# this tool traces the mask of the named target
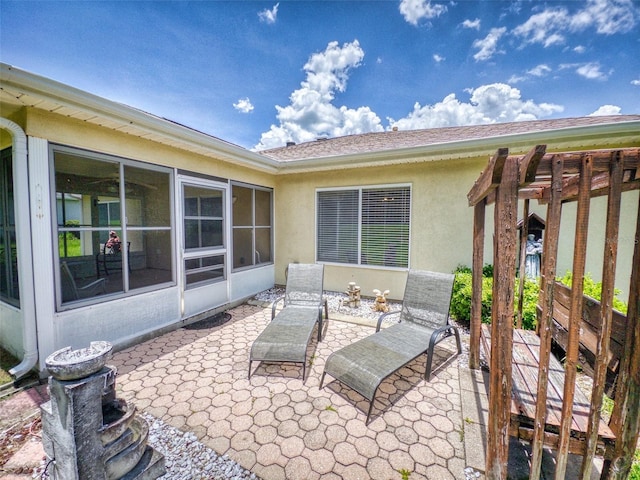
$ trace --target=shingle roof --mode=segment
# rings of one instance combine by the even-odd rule
[[[516,122],[436,128],[416,130],[376,132],[324,139],[265,150],[258,153],[279,161],[285,161],[337,156],[416,147],[460,141],[545,131],[633,121],[640,121],[640,115],[615,115],[607,116],[584,117]]]

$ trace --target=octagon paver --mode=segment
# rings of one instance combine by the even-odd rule
[[[328,324],[323,341],[319,343],[313,338],[309,352],[313,364],[302,382],[300,365],[254,364],[251,378],[247,379],[249,347],[270,320],[270,308],[242,305],[229,311],[233,320],[213,328],[174,331],[114,354],[111,362],[119,369],[117,386],[121,396],[178,429],[192,431],[201,442],[221,455],[228,455],[264,480],[400,479],[400,468],[411,472],[410,480],[461,478],[464,465],[464,448],[455,426],[462,424],[457,361],[442,362],[455,350],[455,341],[448,340],[438,345],[433,364],[439,367],[429,383],[424,381],[424,358],[412,362],[384,382],[377,394],[370,423],[364,424],[369,402],[356,392],[330,378],[320,390],[319,383],[326,358],[335,350],[373,333],[372,327],[331,320]]]

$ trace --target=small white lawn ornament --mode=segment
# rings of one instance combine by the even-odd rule
[[[377,289],[374,289],[373,292],[376,296],[374,305],[373,310],[377,312],[385,312],[385,313],[389,311],[389,307],[387,304],[386,296],[391,292],[388,289],[383,292]]]

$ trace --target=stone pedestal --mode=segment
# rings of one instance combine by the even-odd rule
[[[148,425],[143,418],[135,414],[135,407],[115,398],[115,385],[116,371],[114,367],[101,365],[95,362],[88,370],[59,365],[53,362],[50,369],[53,376],[49,378],[50,401],[41,406],[43,434],[43,446],[48,460],[55,460],[48,470],[52,479],[63,480],[153,480],[165,473],[164,457],[147,445]],[[66,349],[55,353],[73,356],[75,361],[83,361],[81,354]]]

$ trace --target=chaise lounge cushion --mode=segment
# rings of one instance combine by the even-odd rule
[[[270,362],[295,362],[300,363],[305,361],[307,347],[319,315],[317,307],[310,307],[291,305],[280,312],[254,342],[251,348],[250,359],[253,361],[258,360]]]
[[[328,359],[324,370],[338,380],[357,391],[370,401],[372,401],[381,380],[387,377],[406,364],[427,350],[433,330],[406,323],[400,323],[389,327],[343,348],[332,354]]]

